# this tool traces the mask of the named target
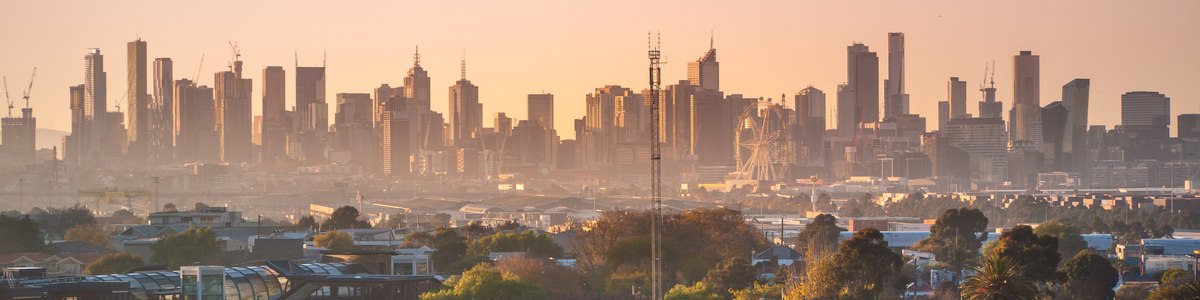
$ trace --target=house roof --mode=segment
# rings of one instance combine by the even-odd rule
[[[775,258],[782,259],[801,259],[801,254],[793,249],[789,247],[785,246],[774,246],[764,251],[756,254],[755,253],[754,259],[771,259]]]
[[[80,241],[65,241],[63,242],[51,243],[49,246],[53,252],[87,253],[106,253],[111,252],[110,250]]]

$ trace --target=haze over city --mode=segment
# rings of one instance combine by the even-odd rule
[[[685,1],[362,2],[217,0],[197,2],[130,1],[61,3],[29,1],[0,3],[0,67],[7,106],[0,123],[0,299],[401,299],[411,300],[676,299],[1200,299],[1200,50],[1200,2],[1036,1],[749,2]]]

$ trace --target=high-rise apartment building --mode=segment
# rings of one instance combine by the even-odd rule
[[[961,80],[957,77],[951,77],[947,84],[947,99],[949,100],[950,110],[950,118],[969,117],[967,110],[967,103],[966,82]]]
[[[797,123],[800,127],[799,136],[796,140],[797,145],[798,157],[801,161],[810,164],[816,164],[823,161],[823,140],[826,127],[826,96],[824,92],[814,87],[810,86],[796,94],[794,101]]]
[[[1010,113],[1010,134],[1012,142],[1025,142],[1035,148],[1039,148],[1042,141],[1042,131],[1040,95],[1040,57],[1029,51],[1020,51],[1019,55],[1013,56],[1014,74],[1013,87],[1014,103]]]
[[[853,90],[846,84],[838,84],[837,89],[836,117],[837,131],[840,136],[854,136],[857,127],[856,118],[856,105]]]
[[[980,91],[982,94],[983,100],[979,102],[979,114],[981,118],[1002,118],[1003,112],[1003,106],[1002,102],[996,100],[996,90],[994,81],[994,77],[987,87],[981,87]]]
[[[186,79],[174,81],[174,108],[173,117],[175,122],[174,127],[175,136],[176,154],[179,159],[186,161],[214,162],[220,159],[220,144],[217,129],[216,104],[212,87],[198,86],[190,80]]]
[[[1007,160],[1007,143],[1004,123],[1001,119],[989,118],[966,118],[955,118],[948,121],[946,127],[942,129],[944,135],[949,138],[950,143],[966,152],[970,160],[970,173],[980,181],[988,183],[1001,183],[1005,179]]]
[[[251,97],[253,88],[251,79],[243,78],[242,67],[242,61],[233,61],[232,70],[215,73],[215,81],[217,129],[220,142],[220,159],[224,162],[253,162],[251,145],[252,133],[252,108]]]
[[[546,94],[529,94],[527,99],[528,119],[538,125],[550,129],[554,128],[554,94],[544,93]]]
[[[0,146],[0,155],[0,161],[5,160],[2,158],[7,158],[9,163],[16,165],[25,165],[35,163],[36,143],[36,118],[33,117],[33,109],[27,106],[20,110],[21,115],[18,117],[5,117],[0,120]]]
[[[104,69],[104,57],[99,49],[92,49],[85,57],[84,84],[84,104],[83,108],[87,130],[84,138],[79,140],[81,153],[85,159],[81,161],[92,165],[102,164],[107,157],[105,144],[107,140],[105,136],[109,128],[105,124],[108,120],[107,112],[106,73]]]
[[[266,163],[274,161],[286,155],[286,140],[288,129],[285,119],[286,110],[285,93],[286,71],[280,66],[269,66],[263,69],[262,106],[262,122],[260,130],[261,137],[261,162]]]
[[[129,159],[136,161],[145,161],[147,144],[149,139],[148,133],[150,117],[149,110],[149,97],[147,93],[147,63],[146,42],[140,39],[127,43],[127,94],[127,110],[128,124],[127,131],[129,147]]]
[[[888,78],[884,81],[885,117],[895,117],[908,114],[910,110],[909,95],[905,93],[905,37],[903,32],[893,32],[888,34]]]
[[[409,115],[401,112],[388,106],[389,102],[384,102],[382,112],[380,116],[380,135],[381,171],[383,174],[396,176],[410,173],[410,156],[415,153],[410,150],[414,147],[408,144],[416,140],[409,136],[410,132],[415,132],[408,127],[411,125]]]
[[[1064,127],[1062,151],[1064,168],[1070,171],[1079,173],[1081,179],[1086,185],[1087,179],[1085,175],[1090,168],[1090,148],[1087,142],[1087,136],[1089,112],[1090,79],[1081,78],[1072,80],[1062,87],[1062,103],[1068,112]]]
[[[1150,91],[1135,91],[1126,93],[1121,96],[1121,124],[1127,131],[1135,134],[1139,138],[1165,138],[1169,137],[1170,113],[1170,98],[1161,93]]]
[[[1180,114],[1177,118],[1177,122],[1178,130],[1177,137],[1187,139],[1196,139],[1200,138],[1200,114]]]
[[[82,162],[85,149],[83,148],[87,141],[88,137],[89,124],[86,116],[84,112],[85,94],[86,86],[82,84],[69,87],[71,118],[71,134],[65,138],[66,142],[63,151],[63,156],[65,163],[69,166],[79,166]]]

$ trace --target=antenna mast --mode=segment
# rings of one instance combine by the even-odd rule
[[[651,204],[652,222],[651,226],[652,246],[652,300],[662,299],[664,287],[662,281],[661,234],[663,223],[661,192],[661,129],[659,112],[660,108],[661,73],[661,35],[653,36],[648,32],[649,83],[651,98],[650,108],[651,134],[650,146],[651,154],[650,160],[651,166]]]

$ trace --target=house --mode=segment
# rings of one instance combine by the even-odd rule
[[[215,227],[227,227],[236,226],[242,223],[242,213],[237,211],[229,211],[224,207],[205,207],[197,210],[181,212],[158,212],[149,214],[148,219],[150,225],[167,225],[186,224],[194,226]]]
[[[777,245],[754,255],[751,264],[753,265],[757,265],[761,263],[770,263],[783,266],[790,265],[794,263],[802,261],[802,257],[800,253],[787,246]]]
[[[433,264],[431,256],[435,250],[426,246],[418,248],[413,248],[399,249],[397,255],[392,256],[392,275],[434,275]]]
[[[82,274],[84,268],[99,259],[102,254],[96,253],[59,253],[54,255],[37,252],[28,252],[24,253],[16,253],[4,255],[0,255],[0,269],[4,268],[21,267],[34,267],[45,268],[47,277],[72,276],[77,276]]]

